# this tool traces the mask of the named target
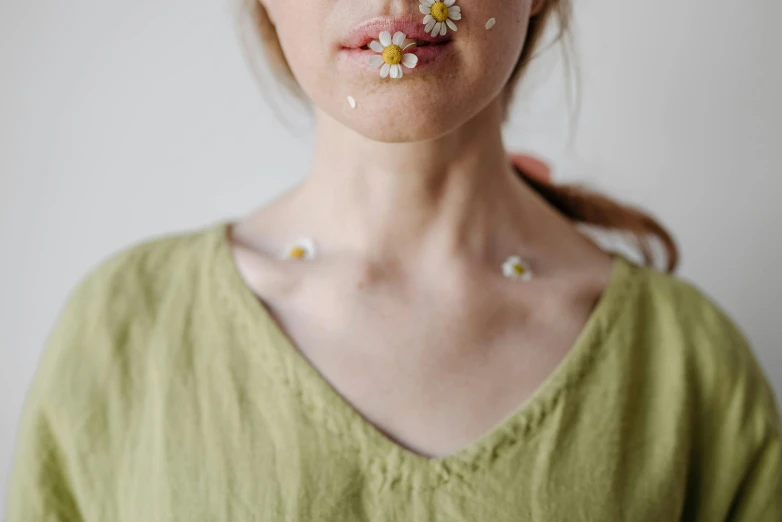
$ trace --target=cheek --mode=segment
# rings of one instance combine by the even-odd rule
[[[496,96],[501,92],[510,76],[522,50],[528,26],[529,2],[521,0],[500,0],[498,1],[476,2],[472,9],[473,19],[470,20],[468,38],[463,42],[464,71],[463,76],[469,80],[469,90],[485,93]],[[492,17],[495,21],[490,30],[486,28],[487,23]]]
[[[326,90],[335,78],[329,63],[333,61],[331,45],[334,43],[325,40],[326,29],[329,18],[335,15],[327,10],[329,2],[317,0],[277,0],[275,26],[286,59],[297,81],[305,92],[311,97],[319,91]]]

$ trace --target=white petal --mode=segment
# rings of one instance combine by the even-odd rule
[[[461,17],[462,19],[461,13],[450,14],[449,12],[449,18],[452,20],[461,20]]]
[[[383,58],[379,55],[375,55],[370,57],[368,61],[369,65],[373,68],[377,68],[381,66],[384,62]]]
[[[490,18],[487,22],[485,26],[487,30],[491,29],[496,23],[496,19],[494,18]]]
[[[451,30],[456,31],[457,31],[457,26],[449,19],[447,19],[445,23],[446,23]]]
[[[395,66],[397,69],[397,78],[402,78],[403,76],[403,70],[401,65],[397,65]]]
[[[406,34],[400,31],[398,31],[393,35],[392,42],[393,44],[397,46],[402,46],[406,38]]]
[[[454,7],[450,7],[448,11],[449,15],[455,13],[460,13],[461,11],[461,10],[460,6],[452,6]]]
[[[433,18],[426,24],[425,28],[425,32],[427,33],[431,32],[433,27],[437,24],[436,20]]]
[[[384,78],[388,76],[390,68],[390,64],[384,63],[380,70],[380,76]]]
[[[457,0],[444,0],[444,2],[447,7],[451,7],[455,2]]]
[[[436,22],[431,32],[432,37],[433,36],[435,36],[440,32],[440,28],[443,24],[439,22]]]
[[[431,20],[435,20],[434,19],[431,14],[428,14],[424,17],[423,24],[428,24]]]
[[[356,103],[355,99],[351,96],[348,96],[347,98],[348,102],[351,107],[351,108],[355,109],[357,104]]]
[[[374,40],[369,44],[369,48],[376,52],[381,53],[383,52],[384,48],[382,44],[376,40]]]
[[[399,74],[398,76],[399,66],[397,65],[392,65],[390,68],[390,76],[393,80],[394,79],[398,78]]]
[[[430,7],[434,4],[436,0],[424,0],[425,5],[429,6]]]
[[[384,31],[380,33],[379,38],[381,44],[385,47],[389,46],[392,42],[390,33],[388,31]]]
[[[442,22],[441,27],[440,35],[443,36],[446,34],[447,28],[446,24]]]
[[[408,53],[403,56],[402,63],[405,67],[409,68],[413,68],[417,65],[418,61],[418,57],[416,55],[409,53]]]
[[[430,14],[431,12],[431,8],[423,5],[419,5],[419,9],[422,14]]]

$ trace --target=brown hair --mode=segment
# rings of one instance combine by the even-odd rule
[[[652,245],[655,240],[659,241],[665,251],[665,270],[673,273],[678,265],[678,249],[670,233],[651,216],[635,208],[615,202],[607,197],[575,184],[555,184],[524,172],[518,165],[515,170],[524,182],[555,208],[573,222],[625,233],[641,254],[646,265],[653,266],[655,261]],[[246,44],[260,44],[265,55],[267,64],[277,78],[298,98],[305,100],[306,96],[296,81],[283,53],[276,30],[260,0],[240,0],[242,5],[239,13],[241,25],[251,31],[244,34]],[[534,57],[549,21],[554,17],[557,22],[557,32],[551,44],[561,41],[568,35],[572,9],[572,0],[533,0],[539,7],[531,18],[523,49],[503,93],[506,116],[516,86],[530,62]]]

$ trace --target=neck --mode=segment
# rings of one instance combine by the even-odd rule
[[[454,132],[432,140],[402,143],[384,143],[365,138],[323,113],[317,112],[316,150],[310,176],[295,190],[293,208],[305,209],[297,226],[313,235],[324,247],[324,251],[348,251],[367,259],[401,259],[414,263],[419,259],[428,263],[450,262],[456,257],[495,263],[511,253],[524,253],[525,244],[530,250],[541,232],[536,230],[530,212],[525,212],[524,206],[535,207],[531,193],[516,176],[508,160],[501,133],[502,115],[499,102],[495,102]]]

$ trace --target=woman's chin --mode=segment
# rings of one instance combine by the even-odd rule
[[[361,114],[354,111],[341,116],[342,123],[367,138],[377,141],[395,143],[432,140],[440,137],[454,130],[465,122],[460,118],[456,118],[453,114],[444,114],[438,111],[425,111],[405,110],[403,111],[391,111],[384,113],[373,113]]]

